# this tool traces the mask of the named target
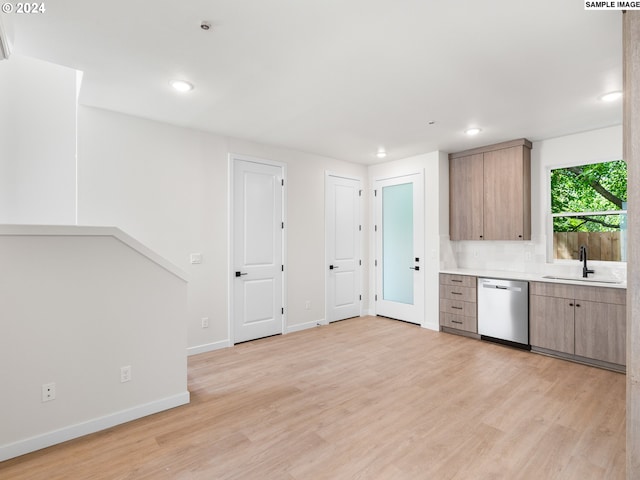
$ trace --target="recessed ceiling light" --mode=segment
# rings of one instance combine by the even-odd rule
[[[610,102],[617,100],[622,97],[622,91],[613,91],[602,95],[599,98],[601,101]]]
[[[375,155],[379,158],[385,158],[387,154],[384,148],[379,148],[377,154]]]
[[[432,121],[434,120],[430,121],[429,120],[428,125],[432,125],[436,124],[436,121]]]
[[[169,82],[172,87],[176,90],[180,92],[186,92],[190,91],[194,89],[194,85],[184,80],[173,80]]]
[[[465,134],[469,135],[471,136],[476,135],[481,132],[481,129],[476,127],[472,127],[474,128],[469,128],[465,130]]]

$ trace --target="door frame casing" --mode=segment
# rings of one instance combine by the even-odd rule
[[[331,176],[359,182],[360,190],[364,192],[363,187],[364,180],[360,177],[340,174],[334,171],[325,170],[324,193],[325,213],[324,217],[325,249],[324,255],[325,259],[324,266],[328,266],[328,251],[327,230],[328,212],[326,211],[327,199],[328,180]],[[325,325],[330,323],[329,314],[329,270],[325,268],[325,317],[321,323]],[[359,205],[358,220],[360,225],[363,226],[363,210],[362,205],[363,195],[359,195]],[[363,290],[364,281],[363,274],[363,264],[358,265],[361,295]],[[359,231],[359,251],[360,261],[362,261],[363,247],[363,231]],[[359,316],[363,316],[363,304],[360,300],[359,309]]]
[[[234,346],[234,301],[235,289],[234,274],[235,270],[234,263],[234,222],[235,218],[234,203],[234,174],[236,161],[242,161],[265,165],[280,167],[282,171],[282,178],[284,182],[282,190],[282,220],[284,224],[282,231],[282,260],[284,267],[282,274],[282,303],[284,310],[282,316],[281,335],[286,332],[287,317],[288,313],[287,302],[287,200],[287,167],[285,163],[241,154],[228,153],[228,216],[227,229],[228,235],[227,275],[228,294],[227,301],[228,315],[227,322],[229,345]]]

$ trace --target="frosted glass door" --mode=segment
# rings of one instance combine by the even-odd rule
[[[414,304],[414,293],[413,222],[413,183],[406,183],[382,188],[382,281],[383,299],[390,301],[408,304]]]
[[[375,182],[375,238],[376,260],[375,264],[376,286],[375,304],[376,314],[417,324],[422,324],[424,320],[424,216],[423,173],[407,175],[377,180]]]

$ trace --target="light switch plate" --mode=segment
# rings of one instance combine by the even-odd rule
[[[190,263],[193,264],[201,264],[202,262],[202,254],[200,253],[192,253],[190,256]]]

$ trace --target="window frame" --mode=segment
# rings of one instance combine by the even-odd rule
[[[611,214],[626,215],[628,209],[602,211],[598,212],[570,212],[552,213],[551,190],[551,172],[554,170],[584,165],[591,165],[601,163],[606,163],[616,161],[626,161],[623,159],[615,157],[615,158],[600,159],[585,161],[575,161],[562,164],[548,165],[546,168],[546,199],[545,203],[546,231],[546,251],[547,263],[553,264],[564,265],[572,264],[577,261],[573,259],[557,259],[554,256],[553,239],[553,219],[559,217],[582,216]],[[612,266],[626,266],[627,261],[588,260],[595,265]],[[627,165],[627,176],[628,174],[628,163]]]

